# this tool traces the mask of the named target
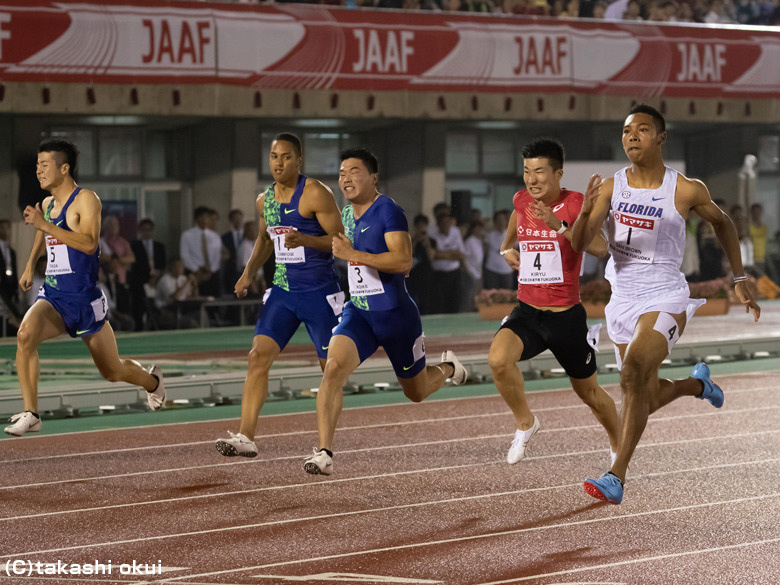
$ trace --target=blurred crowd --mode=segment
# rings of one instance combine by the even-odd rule
[[[780,21],[780,0],[614,0],[610,2],[603,0],[310,0],[303,3],[350,7],[489,13],[538,16],[561,18],[594,18],[598,19],[721,24],[777,25]],[[270,3],[257,0],[226,0],[230,2],[249,4]]]

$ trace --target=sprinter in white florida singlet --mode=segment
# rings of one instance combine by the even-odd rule
[[[645,427],[649,415],[680,396],[698,396],[720,409],[724,400],[723,392],[710,378],[709,368],[703,362],[696,365],[687,379],[672,381],[658,378],[658,369],[703,300],[689,298],[689,287],[680,269],[685,243],[685,221],[692,211],[711,224],[731,264],[737,296],[758,319],[761,311],[754,299],[753,287],[743,269],[736,230],[728,216],[713,202],[705,185],[700,181],[688,178],[664,165],[661,149],[666,140],[665,119],[655,108],[642,104],[633,107],[624,123],[622,145],[631,164],[603,182],[598,174],[592,177],[580,214],[573,227],[572,248],[583,251],[607,220],[610,257],[605,275],[612,285],[612,297],[606,309],[607,331],[614,344],[620,369],[623,400],[617,456],[610,471],[598,478],[585,480],[585,491],[595,498],[617,504],[621,502],[628,463]]]

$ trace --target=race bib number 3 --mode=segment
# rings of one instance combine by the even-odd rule
[[[370,296],[384,293],[385,291],[377,270],[373,268],[357,263],[350,262],[348,267],[349,287],[350,294],[354,296]]]
[[[288,232],[295,229],[289,226],[276,226],[272,227],[268,227],[267,230],[273,242],[276,262],[285,264],[296,263],[301,263],[305,262],[305,248],[301,246],[295,248],[289,249],[285,247],[285,237]]]
[[[73,272],[71,268],[67,246],[55,238],[47,236],[46,241],[47,262],[45,275],[54,275],[69,274]]]
[[[518,278],[518,282],[522,284],[541,284],[560,283],[564,282],[560,247],[558,241],[520,242],[520,268]]]
[[[658,236],[659,226],[658,219],[640,217],[618,212],[611,212],[613,221],[609,222],[610,236],[610,250],[613,255],[641,263],[652,263]]]

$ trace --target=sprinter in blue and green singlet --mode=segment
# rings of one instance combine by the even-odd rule
[[[250,259],[235,286],[235,293],[240,298],[245,296],[252,278],[274,251],[276,257],[273,287],[268,290],[257,322],[242,398],[242,413],[239,434],[229,432],[229,438],[216,440],[216,448],[222,455],[252,457],[258,455],[254,437],[260,411],[267,397],[269,369],[303,321],[313,342],[322,367],[324,368],[330,337],[343,308],[345,295],[340,289],[333,267],[332,242],[335,235],[344,233],[332,191],[321,182],[301,174],[303,160],[301,142],[297,136],[284,132],[275,137],[270,149],[269,166],[276,182],[257,198],[256,205],[259,216],[259,233]]]
[[[334,331],[330,342],[324,374],[317,396],[317,407],[320,448],[305,461],[304,468],[307,473],[329,475],[332,471],[332,445],[335,428],[342,409],[342,388],[349,375],[380,346],[384,348],[406,396],[414,402],[420,402],[441,387],[448,377],[457,385],[467,380],[467,372],[451,350],[443,351],[441,364],[426,366],[423,336],[419,311],[407,291],[405,281],[412,264],[412,247],[405,212],[390,198],[377,192],[378,164],[375,156],[366,149],[350,149],[342,152],[338,185],[349,202],[342,211],[342,222],[346,231],[333,239],[333,255],[348,262],[350,301],[346,304],[341,321]]]
[[[13,424],[3,429],[7,434],[17,436],[41,430],[41,421],[38,412],[38,383],[40,371],[38,347],[42,342],[67,332],[72,337],[81,337],[86,344],[101,375],[108,381],[124,381],[146,389],[149,407],[156,411],[163,406],[166,397],[161,369],[154,364],[147,372],[137,361],[119,358],[115,336],[107,317],[107,302],[98,286],[98,263],[102,204],[94,191],[83,189],[75,183],[74,175],[79,153],[73,144],[65,140],[47,140],[40,144],[36,171],[41,188],[52,193],[40,204],[25,207],[24,222],[37,228],[33,247],[20,282],[21,289],[28,292],[32,287],[34,266],[43,253],[47,254],[46,277],[36,301],[27,312],[17,333],[17,371],[26,410],[12,417]]]

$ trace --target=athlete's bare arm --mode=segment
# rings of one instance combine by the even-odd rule
[[[737,231],[731,219],[712,201],[709,191],[703,182],[678,175],[676,198],[676,203],[684,218],[688,215],[682,211],[693,211],[712,225],[715,233],[729,261],[734,277],[744,276],[745,272],[742,263]],[[760,308],[755,299],[755,293],[752,282],[745,280],[736,283],[735,292],[740,300],[746,307],[746,312],[753,311],[755,322],[760,318]]]
[[[582,208],[573,228],[571,241],[573,249],[578,252],[586,251],[599,233],[602,233],[602,226],[610,208],[614,179],[610,178],[602,182],[601,176],[594,174],[590,180],[584,196]]]
[[[513,210],[508,221],[507,230],[499,251],[502,255],[506,263],[514,270],[519,270],[520,255],[519,252],[515,247],[517,240],[517,225],[516,210]]]
[[[35,266],[38,260],[44,252],[45,248],[45,233],[39,230],[36,230],[34,241],[26,266],[19,280],[20,288],[25,292],[31,290],[34,277]],[[43,206],[48,206],[51,197],[46,197],[43,202]]]
[[[263,216],[264,202],[264,195],[262,194],[256,198],[256,207],[259,216],[258,235],[254,244],[252,254],[246,265],[242,274],[236,283],[234,289],[235,294],[240,298],[246,296],[249,287],[254,276],[269,258],[273,250],[273,243],[267,231],[267,227]]]
[[[24,211],[24,221],[41,231],[56,238],[67,246],[87,254],[93,254],[99,246],[102,204],[94,191],[82,189],[75,198],[67,211],[67,222],[72,231],[66,230],[45,219],[40,203],[33,207],[27,206]]]
[[[360,263],[386,273],[398,273],[407,274],[412,268],[412,249],[411,238],[408,232],[404,231],[385,232],[384,238],[389,252],[374,254],[354,250],[351,241],[343,234],[337,235],[333,240],[333,255],[349,262]]]
[[[557,232],[563,225],[562,221],[556,217],[551,208],[537,201],[531,201],[529,205],[534,211],[537,218],[543,221],[551,229]],[[602,257],[607,254],[608,246],[602,230],[599,230],[585,252],[597,257]],[[573,235],[573,231],[571,225],[561,234],[571,242]]]
[[[332,241],[335,235],[344,232],[339,211],[331,189],[316,179],[307,179],[301,198],[299,208],[300,214],[305,217],[315,217],[327,235],[317,236],[304,234],[298,231],[291,230],[285,237],[285,248],[295,248],[301,246],[312,247],[325,252],[330,252],[332,248]]]

